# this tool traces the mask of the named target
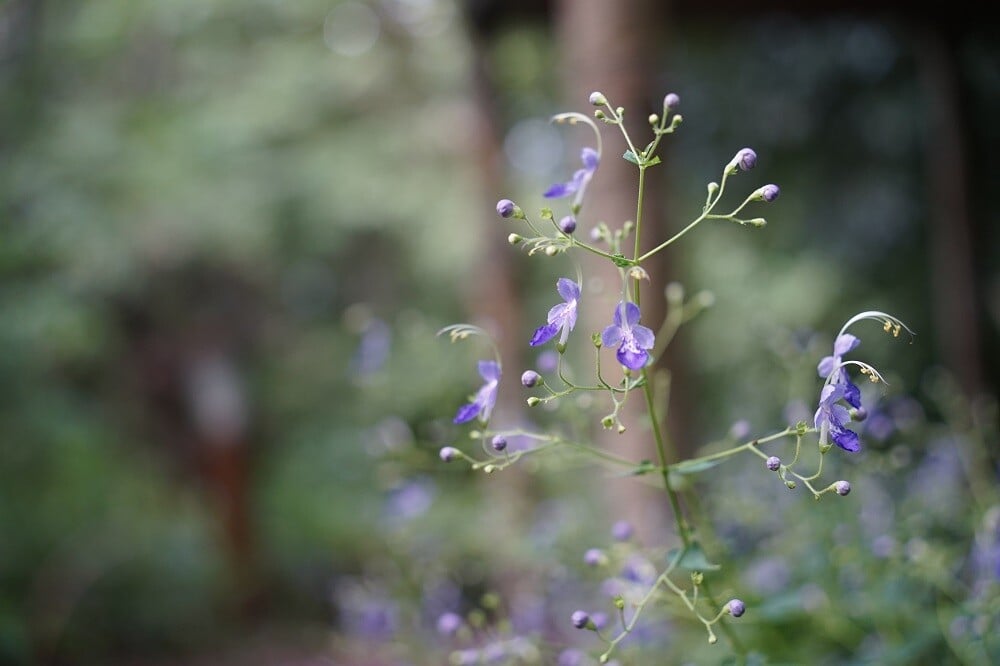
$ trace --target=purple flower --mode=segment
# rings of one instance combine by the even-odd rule
[[[572,612],[571,621],[574,627],[578,629],[582,629],[588,626],[591,622],[589,615],[584,610],[579,610]]]
[[[579,206],[584,195],[585,190],[598,166],[599,162],[599,154],[593,149],[585,146],[581,153],[581,160],[583,164],[583,168],[576,171],[569,182],[555,184],[543,193],[544,198],[560,198],[575,194],[572,206],[575,208]]]
[[[635,303],[622,301],[616,309],[614,316],[614,323],[606,328],[602,334],[603,344],[608,347],[618,346],[616,357],[622,365],[632,370],[639,370],[644,367],[649,357],[648,350],[653,348],[655,342],[653,332],[648,328],[638,324],[641,315],[640,309]]]
[[[834,343],[833,355],[827,356],[822,359],[817,366],[818,375],[825,379],[842,363],[842,357],[860,345],[860,340],[855,336],[846,333],[838,336]]]
[[[485,381],[471,402],[459,408],[454,419],[454,423],[459,424],[469,422],[478,415],[479,419],[483,422],[488,422],[496,401],[498,384],[501,378],[501,366],[495,361],[485,360],[478,363],[478,370],[480,375]]]
[[[778,471],[781,465],[781,459],[775,456],[771,456],[766,459],[766,468],[770,471]]]
[[[671,110],[675,109],[679,106],[680,100],[679,96],[675,93],[668,93],[665,97],[663,103],[664,107]]]
[[[848,481],[844,480],[839,480],[833,484],[834,491],[839,495],[845,496],[851,492],[851,485]]]
[[[497,435],[492,438],[491,444],[494,450],[498,452],[504,451],[507,447],[507,439],[501,435]]]
[[[552,339],[561,328],[560,344],[565,344],[569,333],[575,326],[577,317],[577,302],[580,296],[580,285],[566,278],[560,278],[557,282],[557,290],[566,302],[553,306],[550,310],[547,317],[547,324],[540,327],[536,330],[529,342],[530,346],[538,346]]]
[[[860,450],[860,443],[858,435],[853,431],[846,428],[846,424],[850,422],[850,415],[846,407],[838,403],[841,399],[846,399],[845,388],[837,383],[828,383],[823,387],[817,411],[814,418],[815,427],[820,431],[820,443],[825,444],[830,438],[841,448],[850,452],[856,452]]]
[[[833,355],[822,358],[816,368],[819,376],[829,380],[831,374],[838,373],[833,380],[833,384],[841,386],[844,391],[843,399],[854,408],[861,408],[861,398],[859,388],[851,382],[845,369],[841,366],[843,362],[843,356],[860,345],[860,339],[850,334],[840,334],[835,341]]]
[[[559,228],[563,233],[567,234],[571,234],[575,231],[577,224],[575,219],[571,216],[565,216],[560,220],[558,224]]]
[[[601,549],[591,548],[586,551],[583,558],[584,563],[593,567],[599,566],[607,562],[607,557]]]
[[[764,186],[759,190],[761,198],[766,202],[770,203],[777,199],[780,193],[780,188],[775,184],[769,184]]]
[[[726,609],[730,615],[737,618],[742,616],[745,612],[746,608],[744,602],[739,599],[731,599],[726,605]]]

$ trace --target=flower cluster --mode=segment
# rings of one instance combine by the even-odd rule
[[[661,162],[656,153],[661,140],[680,126],[679,97],[672,93],[664,96],[662,112],[648,117],[653,139],[647,144],[634,142],[622,123],[624,110],[611,105],[604,94],[595,91],[590,97],[595,120],[578,113],[559,114],[554,121],[587,125],[594,133],[595,147],[584,147],[579,155],[582,165],[567,181],[554,184],[541,194],[546,200],[568,199],[569,213],[560,217],[547,207],[538,216],[546,225],[538,225],[510,198],[496,203],[497,215],[529,230],[508,235],[510,243],[553,258],[578,250],[613,263],[621,279],[616,304],[607,326],[589,336],[597,356],[592,380],[580,381],[564,367],[564,358],[582,306],[586,307],[581,266],[577,265],[577,279],[559,277],[555,288],[562,300],[549,308],[545,321],[529,336],[528,345],[536,348],[556,339],[555,350],[546,350],[546,361],[520,374],[521,385],[535,393],[526,399],[529,408],[544,403],[556,408],[562,398],[575,394],[592,394],[611,403],[611,412],[599,420],[603,427],[625,433],[623,406],[635,392],[642,392],[649,425],[649,444],[656,456],[632,461],[557,427],[552,432],[495,428],[490,422],[502,376],[500,358],[479,361],[479,373],[484,383],[454,417],[454,424],[480,421],[468,436],[481,442],[481,454],[471,454],[458,445],[439,449],[443,462],[462,461],[487,474],[501,471],[526,456],[562,450],[620,468],[624,476],[659,475],[675,520],[678,545],[663,558],[648,557],[637,549],[631,524],[624,520],[614,525],[610,547],[587,549],[581,561],[591,570],[615,569],[603,589],[610,592],[616,613],[576,611],[569,616],[569,626],[594,632],[606,645],[598,661],[608,663],[618,644],[632,634],[642,613],[658,595],[672,594],[676,603],[706,629],[709,644],[717,642],[716,627],[735,641],[728,622],[747,613],[747,605],[738,597],[721,604],[703,573],[721,568],[709,560],[680,498],[676,477],[698,473],[743,452],[755,455],[791,490],[803,484],[818,500],[823,494],[849,495],[852,485],[844,479],[817,488],[824,457],[834,444],[848,452],[860,451],[860,437],[848,425],[865,417],[861,393],[850,372],[859,372],[873,381],[885,381],[868,363],[846,358],[861,342],[847,328],[864,319],[879,321],[894,336],[906,327],[898,319],[881,312],[864,312],[849,320],[834,340],[832,353],[821,360],[816,369],[823,381],[812,426],[805,422],[694,459],[672,460],[660,425],[659,396],[654,395],[650,371],[681,325],[709,306],[711,300],[699,297],[685,301],[682,287],[673,284],[665,290],[668,312],[658,332],[641,323],[640,290],[650,276],[642,264],[704,222],[721,221],[755,229],[766,226],[765,218],[743,216],[745,208],[777,201],[781,189],[773,183],[750,189],[741,203],[725,212],[720,207],[728,184],[757,167],[759,159],[753,148],[742,148],[724,165],[718,182],[710,182],[702,213],[672,236],[660,240],[650,251],[640,252],[643,173]],[[640,187],[635,217],[616,227],[599,221],[588,235],[574,233],[583,222],[582,203],[601,163],[602,138],[598,123],[619,128],[628,148],[622,157],[640,170]],[[818,467],[814,473],[800,473],[797,468],[807,456],[801,451],[804,436],[818,434]],[[449,613],[439,618],[438,631],[451,637],[462,631],[462,618]],[[785,460],[761,448],[794,437],[794,453]],[[602,372],[602,357],[608,358],[610,349],[623,372],[612,382]],[[750,436],[750,423],[741,420],[729,430],[728,444]],[[484,331],[459,324],[446,329],[454,341]],[[617,634],[605,636],[615,613],[622,624]],[[579,652],[567,649],[559,659],[571,664]],[[626,238],[635,233],[634,248],[624,248]]]

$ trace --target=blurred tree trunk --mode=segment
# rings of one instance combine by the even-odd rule
[[[469,32],[473,56],[470,71],[472,121],[467,154],[473,155],[480,206],[474,217],[480,229],[478,246],[473,247],[475,272],[465,287],[466,310],[474,322],[486,329],[495,340],[502,359],[504,378],[501,382],[491,428],[509,428],[521,425],[518,419],[524,406],[519,377],[525,362],[524,350],[526,341],[522,312],[514,266],[519,256],[508,245],[506,240],[513,227],[495,213],[495,205],[505,190],[504,164],[502,148],[504,129],[496,102],[498,96],[488,49],[487,34],[473,25]],[[484,484],[491,498],[489,505],[499,514],[489,519],[497,543],[516,543],[529,528],[525,524],[525,518],[533,515],[531,484],[523,468],[516,465],[505,471],[500,482]],[[537,583],[515,568],[498,571],[493,583],[512,609],[528,601],[537,590]]]
[[[643,144],[651,135],[647,120],[649,113],[662,111],[663,91],[653,79],[662,66],[660,50],[656,48],[666,29],[663,4],[649,0],[560,0],[556,12],[557,34],[570,108],[588,112],[588,94],[596,90],[605,94],[613,105],[626,108],[626,126],[637,143]],[[605,149],[600,168],[590,188],[581,218],[581,233],[603,220],[613,229],[636,216],[637,174],[634,167],[620,158],[623,143],[616,127],[605,128]],[[635,524],[642,539],[659,541],[670,516],[663,493],[628,479],[608,487],[609,498],[618,517],[627,518]],[[585,312],[587,331],[601,331],[610,321],[620,296],[618,272],[609,262],[588,256],[585,273],[590,276],[586,289],[591,306]],[[628,428],[624,435],[609,434],[604,437],[606,447],[633,459],[656,459],[656,452],[646,416],[645,402],[639,394],[631,397],[621,418]],[[647,185],[642,222],[642,249],[649,250],[668,235],[663,203],[666,164],[647,170]],[[668,279],[671,254],[664,252],[644,264],[652,280],[642,291],[642,322],[656,331],[665,316],[663,288]],[[673,392],[666,428],[675,444],[673,455],[690,451],[683,415],[688,412],[682,393]],[[671,368],[673,386],[687,385],[676,342],[658,366]],[[607,351],[608,367],[614,367],[613,356]],[[658,405],[660,417],[665,406]]]
[[[976,396],[983,388],[983,361],[978,319],[972,222],[969,213],[967,158],[959,94],[959,71],[955,50],[957,46],[939,31],[925,29],[918,32],[920,62],[925,86],[928,114],[927,174],[929,214],[929,243],[934,331],[939,356],[954,375],[967,396]]]

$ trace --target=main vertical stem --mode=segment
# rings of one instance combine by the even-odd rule
[[[660,421],[657,417],[652,385],[647,368],[642,370],[645,401],[659,460],[664,487],[668,497],[676,525],[685,550],[692,546],[691,528],[686,519],[681,507],[678,494],[671,484],[666,439],[660,425]],[[635,222],[635,239],[633,260],[637,260],[640,256],[641,228],[645,183],[645,167],[640,166]],[[746,648],[728,623],[722,622],[720,628],[730,641],[734,650],[741,659],[746,655]],[[713,609],[720,607],[707,580],[702,580],[701,587],[704,597]],[[636,305],[640,305],[640,279],[635,279],[634,298]]]

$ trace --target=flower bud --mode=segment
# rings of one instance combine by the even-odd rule
[[[669,93],[664,97],[663,104],[664,108],[672,110],[676,109],[679,105],[680,99],[678,95],[674,93]]]
[[[761,199],[769,203],[777,199],[780,193],[780,188],[775,184],[768,184],[759,189],[758,192]]]
[[[506,438],[501,435],[497,435],[492,438],[491,443],[492,447],[495,451],[500,452],[504,451],[507,447],[507,442]]]
[[[513,201],[506,199],[500,199],[496,205],[496,210],[498,215],[503,218],[509,218],[513,216],[515,211],[516,206]]]
[[[573,612],[571,617],[571,621],[574,627],[578,629],[592,628],[592,622],[588,614],[582,610],[578,610]]]
[[[754,168],[757,160],[757,156],[754,150],[750,148],[742,148],[735,156],[734,160],[739,168],[744,171],[748,171]]]
[[[715,303],[715,297],[713,292],[705,290],[698,293],[695,297],[695,302],[702,308],[711,308]]]
[[[684,288],[682,284],[678,282],[671,282],[666,285],[664,292],[665,297],[671,307],[678,307],[683,304],[684,294]]]
[[[617,610],[623,610],[625,606],[625,602],[624,598],[621,594],[617,594],[613,599],[613,604]]]
[[[446,612],[439,617],[436,624],[437,632],[443,636],[452,636],[461,628],[463,621],[459,615],[451,612]]]
[[[732,424],[729,430],[729,434],[731,438],[738,440],[746,438],[750,433],[751,427],[749,422],[744,419],[740,419]]]
[[[716,182],[713,181],[708,184],[707,188],[709,197],[714,196],[718,192],[720,185]]]
[[[656,114],[650,114],[648,117],[648,121],[651,126],[654,126],[658,124],[659,120],[659,116]]]
[[[793,490],[795,489],[797,485],[795,481],[790,480],[786,480],[784,483],[788,489]]]
[[[733,598],[726,605],[726,611],[732,616],[737,618],[742,616],[745,612],[746,608],[744,603],[742,600]]]
[[[531,388],[543,381],[541,376],[536,372],[532,370],[526,370],[521,377],[521,382],[524,387]]]
[[[850,412],[851,417],[854,421],[861,422],[866,420],[868,416],[868,412],[866,408],[860,407],[855,409],[851,409]]]
[[[550,245],[550,246],[545,247],[544,253],[548,256],[551,257],[555,256],[558,252],[558,248],[555,246]]]
[[[563,233],[567,234],[571,234],[575,231],[577,224],[575,219],[571,216],[565,216],[560,220],[558,224],[559,228]]]
[[[833,488],[836,493],[841,496],[847,496],[851,491],[851,485],[848,481],[844,480],[839,480],[833,484]]]
[[[746,221],[746,223],[754,227],[759,228],[765,227],[767,223],[765,218],[754,218]]]
[[[541,401],[538,397],[532,396],[527,399],[526,402],[529,407],[533,407],[538,405]]]
[[[766,459],[765,465],[768,470],[773,472],[778,470],[781,465],[781,460],[776,456],[771,456]]]
[[[488,475],[493,474],[496,470],[497,469],[495,465],[491,464],[487,464],[487,465],[483,467],[483,472]]]
[[[591,567],[601,566],[607,563],[608,559],[604,552],[597,548],[593,548],[586,551],[583,558],[584,563]]]
[[[452,461],[459,457],[462,453],[457,449],[453,447],[447,446],[441,449],[439,453],[441,460],[447,463]]]
[[[510,233],[508,237],[508,243],[512,245],[517,245],[525,239],[518,234],[514,233]]]
[[[606,115],[601,109],[597,109],[594,114],[595,118],[599,120],[604,120],[606,119]]]
[[[627,541],[631,538],[633,531],[631,524],[626,521],[617,521],[612,527],[611,533],[614,540],[622,542]]]
[[[607,99],[601,92],[595,91],[590,94],[589,99],[590,104],[597,106],[602,106],[607,104]]]

